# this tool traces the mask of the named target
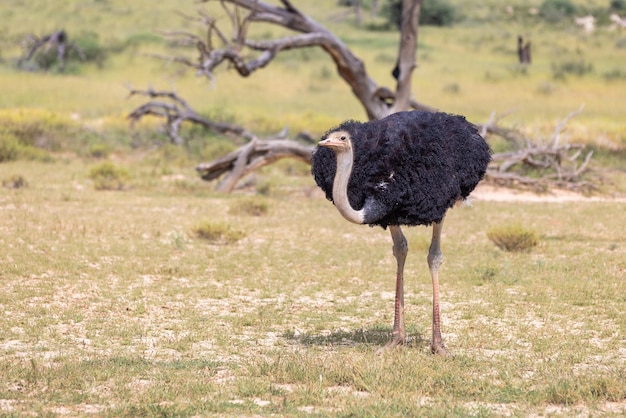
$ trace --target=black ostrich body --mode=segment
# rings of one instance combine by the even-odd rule
[[[412,111],[392,114],[386,118],[365,123],[347,121],[326,133],[324,139],[332,132],[345,131],[350,134],[354,153],[354,163],[347,190],[349,202],[353,208],[359,210],[365,206],[365,223],[386,227],[390,225],[428,225],[442,221],[447,210],[458,201],[466,198],[484,176],[490,157],[489,147],[473,125],[460,116],[438,113]],[[327,198],[332,201],[333,185],[337,165],[335,153],[329,148],[319,147],[313,155],[312,172],[317,184],[325,193]]]
[[[396,292],[392,339],[386,348],[406,343],[406,334],[404,320],[404,266],[408,249],[407,242],[401,230],[401,225],[433,225],[433,232],[427,258],[433,286],[432,352],[444,355],[448,353],[441,336],[439,297],[439,268],[443,259],[440,244],[443,221],[446,213],[457,201],[467,198],[483,177],[491,158],[489,147],[473,125],[460,116],[413,111],[393,114],[381,120],[364,123],[348,121],[325,133],[312,159],[312,173],[315,180],[345,219],[358,224],[379,225],[390,230],[393,242],[393,254],[397,261]]]

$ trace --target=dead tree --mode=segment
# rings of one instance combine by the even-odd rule
[[[418,24],[422,0],[403,0],[403,12],[397,64],[398,72],[395,89],[378,85],[369,75],[363,62],[335,35],[313,19],[299,11],[289,0],[280,0],[281,6],[275,6],[259,0],[218,0],[230,25],[230,37],[218,24],[218,19],[201,10],[197,17],[191,19],[203,26],[205,35],[199,36],[193,33],[182,31],[167,33],[185,43],[195,45],[199,54],[196,61],[183,57],[163,57],[196,69],[199,74],[214,80],[214,71],[224,63],[243,77],[247,77],[270,64],[281,52],[301,48],[320,47],[336,65],[337,72],[351,88],[353,93],[362,105],[369,119],[380,119],[392,113],[410,108],[428,110],[435,110],[416,101],[411,96],[411,75],[416,66],[416,56]],[[227,180],[220,183],[218,190],[231,191],[240,177],[279,158],[291,157],[309,161],[312,148],[286,139],[269,142],[260,140],[253,135],[247,134],[248,143],[239,150],[212,163],[200,165],[198,169],[205,180],[217,177],[213,173],[227,174]],[[167,97],[169,101],[153,100],[140,107],[128,116],[134,122],[146,115],[165,117],[168,134],[173,143],[181,143],[180,127],[184,120],[208,126],[213,123],[200,117],[178,96],[169,95],[165,92],[156,92],[150,90],[144,91],[131,90],[131,94],[144,94],[153,99]],[[248,37],[249,26],[256,23],[269,23],[291,30],[294,35],[271,40],[255,40]]]
[[[195,45],[199,54],[198,59],[193,61],[183,57],[174,57],[174,61],[193,67],[200,73],[213,81],[216,68],[226,63],[243,77],[247,77],[270,64],[281,52],[295,49],[318,47],[325,51],[336,66],[337,72],[351,88],[354,95],[364,108],[368,119],[379,119],[395,112],[411,108],[429,110],[434,109],[411,99],[411,76],[416,64],[416,54],[419,16],[422,0],[403,0],[403,13],[398,60],[400,72],[394,89],[379,85],[369,76],[365,64],[335,35],[310,17],[302,13],[288,0],[281,0],[282,7],[271,5],[259,0],[219,0],[220,4],[229,20],[232,36],[227,36],[225,30],[218,26],[218,19],[202,11],[194,20],[204,26],[206,35],[201,37],[189,32],[170,32],[169,35]],[[248,37],[249,27],[256,23],[269,23],[291,30],[296,35],[270,40],[255,40]]]
[[[203,180],[211,181],[224,175],[216,190],[229,192],[233,190],[241,178],[263,167],[283,158],[295,158],[310,165],[314,147],[310,145],[304,145],[292,140],[276,137],[263,140],[254,138],[244,146],[226,155],[211,162],[198,165],[196,169],[200,174]]]
[[[299,133],[294,140],[288,138],[288,132],[286,128],[278,134],[261,139],[241,126],[211,120],[198,114],[187,102],[174,92],[130,89],[130,95],[144,95],[155,99],[138,107],[127,117],[134,123],[147,116],[163,118],[167,134],[173,143],[180,144],[184,141],[179,131],[183,123],[196,124],[214,132],[248,141],[244,146],[213,161],[198,165],[196,169],[203,180],[210,181],[221,179],[217,187],[218,191],[231,192],[240,179],[264,166],[283,158],[294,158],[307,164],[311,164],[311,156],[314,150],[314,141],[307,133]],[[498,124],[504,115],[497,117],[493,112],[488,122],[477,126],[485,138],[501,137],[512,150],[494,154],[486,176],[486,181],[503,186],[525,188],[540,192],[552,188],[557,188],[587,192],[594,188],[593,184],[582,179],[583,174],[587,171],[593,152],[584,152],[584,145],[569,143],[565,135],[566,124],[573,117],[582,111],[582,107],[568,115],[558,124],[548,139],[538,138],[532,139],[519,129],[504,127]]]
[[[282,158],[296,158],[310,165],[313,146],[287,139],[287,129],[283,129],[280,133],[269,138],[261,139],[241,126],[222,122],[214,121],[200,115],[183,99],[176,92],[166,91],[156,91],[150,87],[146,90],[130,89],[129,98],[136,95],[147,96],[153,99],[137,108],[128,115],[132,126],[146,116],[152,116],[164,119],[165,130],[172,143],[179,145],[183,143],[184,139],[179,132],[184,123],[195,124],[217,133],[233,136],[248,141],[246,145],[237,150],[209,163],[200,164],[197,169],[203,179],[209,181],[222,178],[216,190],[230,193],[240,178],[264,166],[272,163]],[[311,142],[306,133],[299,133],[297,138],[306,138],[307,142]]]
[[[522,64],[529,64],[532,62],[531,53],[531,42],[529,41],[524,44],[523,36],[522,38],[521,34],[518,38],[518,44],[517,48],[519,63]]]
[[[52,49],[56,50],[56,57],[59,64],[59,68],[63,70],[65,63],[67,52],[74,49],[81,60],[85,60],[85,55],[82,49],[74,43],[70,42],[66,31],[62,29],[40,38],[34,35],[27,36],[23,43],[22,47],[24,51],[18,62],[18,67],[20,67],[26,62],[31,60],[40,49],[46,54]]]
[[[403,0],[403,11],[397,63],[396,87],[379,86],[370,76],[364,63],[335,35],[310,17],[302,13],[288,0],[281,0],[279,7],[259,0],[218,0],[229,23],[231,36],[226,35],[226,30],[218,25],[218,19],[201,10],[198,17],[190,18],[204,27],[204,36],[182,31],[168,33],[180,41],[195,45],[200,56],[195,61],[182,57],[166,58],[196,69],[198,73],[211,80],[215,80],[214,71],[224,63],[246,78],[270,64],[281,52],[301,48],[317,47],[325,51],[336,66],[337,72],[351,88],[353,93],[364,109],[368,119],[379,119],[395,112],[412,108],[431,111],[436,110],[416,101],[411,95],[411,75],[416,66],[416,55],[419,18],[422,0]],[[227,167],[229,181],[220,183],[219,190],[230,191],[241,176],[278,158],[289,157],[309,160],[302,157],[302,145],[285,139],[270,146],[262,141],[256,139],[233,154],[236,158],[224,157],[225,161],[232,161],[230,165],[219,161],[197,167],[205,180],[215,178],[210,172]],[[181,142],[178,136],[180,121],[192,120],[189,110],[181,101],[173,108],[160,102],[151,102],[136,110],[130,117],[135,120],[148,113],[157,114],[168,119],[168,132],[173,141]],[[256,23],[270,23],[290,30],[294,35],[271,40],[255,40],[248,36],[249,27]]]
[[[195,45],[199,53],[198,59],[194,61],[177,56],[173,60],[196,69],[198,73],[214,81],[214,71],[222,64],[228,65],[243,77],[247,77],[270,64],[280,52],[298,48],[318,47],[325,51],[334,62],[338,73],[351,88],[353,93],[362,105],[369,119],[380,119],[392,113],[410,108],[431,111],[436,110],[415,100],[411,95],[411,75],[416,66],[416,54],[419,16],[422,0],[403,0],[400,42],[394,75],[396,82],[395,89],[378,85],[369,75],[363,62],[336,36],[314,20],[300,12],[289,0],[280,0],[282,7],[271,5],[259,0],[219,0],[232,29],[232,36],[227,36],[224,30],[218,26],[218,19],[202,11],[195,20],[206,28],[204,38],[188,32],[169,33],[179,39]],[[541,146],[535,144],[518,130],[499,127],[493,116],[488,123],[481,126],[484,135],[499,135],[507,141],[515,151],[494,156],[494,161],[488,172],[487,179],[502,184],[515,184],[539,189],[551,186],[574,188],[583,184],[578,180],[587,167],[592,154],[587,154],[583,162],[577,163],[582,151],[580,147],[558,142],[565,123],[555,131],[554,139],[549,145]],[[280,158],[291,157],[309,163],[313,147],[280,136],[261,140],[241,127],[227,132],[245,137],[249,142],[239,149],[212,162],[199,165],[197,169],[203,179],[212,180],[224,176],[218,187],[220,191],[230,192],[241,177]],[[180,97],[150,91],[130,94],[146,94],[153,98],[168,97],[174,102],[169,104],[158,101],[149,102],[131,114],[131,119],[137,120],[148,113],[166,118],[168,133],[174,142],[180,142],[179,127],[185,121],[202,124],[211,129],[214,122],[203,121]],[[251,25],[259,22],[274,24],[294,31],[295,35],[272,40],[250,40],[247,33]],[[530,168],[545,169],[537,179],[526,174]]]
[[[198,114],[187,102],[174,92],[168,91],[156,91],[150,87],[146,90],[138,90],[131,87],[129,97],[136,95],[148,96],[153,99],[137,108],[127,116],[131,121],[131,127],[144,117],[148,115],[165,118],[165,128],[168,136],[173,144],[180,145],[184,143],[184,139],[180,136],[180,130],[184,122],[188,122],[202,126],[207,129],[223,134],[230,134],[250,140],[255,136],[242,127],[237,125],[221,122],[213,121]]]
[[[515,150],[494,154],[486,175],[487,180],[500,185],[527,188],[539,192],[545,191],[551,188],[559,188],[582,192],[589,192],[595,188],[593,184],[582,179],[582,175],[587,171],[594,151],[585,152],[585,146],[580,144],[570,144],[565,135],[565,129],[568,121],[583,110],[583,105],[576,111],[572,112],[556,125],[552,134],[547,140],[539,138],[532,140],[519,131],[499,128],[491,119],[487,124],[482,126],[482,134],[487,137],[491,135],[500,136],[511,143],[515,144]]]

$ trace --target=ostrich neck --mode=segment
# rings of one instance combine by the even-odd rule
[[[351,148],[347,150],[336,153],[337,164],[337,168],[333,184],[333,201],[338,210],[345,219],[354,223],[360,224],[364,224],[364,210],[362,209],[358,211],[353,209],[348,199],[348,192],[347,194],[348,183],[352,172],[353,162],[353,152]]]

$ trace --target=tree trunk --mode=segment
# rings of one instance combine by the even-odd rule
[[[314,20],[300,12],[289,0],[280,0],[282,7],[271,5],[260,0],[218,0],[231,24],[232,37],[228,37],[218,26],[218,19],[203,13],[197,21],[206,25],[206,38],[183,32],[175,32],[174,36],[196,46],[200,54],[196,62],[178,56],[174,60],[197,69],[199,73],[213,80],[213,70],[226,62],[244,78],[268,65],[280,52],[298,48],[321,47],[335,64],[338,73],[351,88],[354,95],[363,107],[368,119],[380,119],[392,113],[412,108],[431,111],[436,110],[412,99],[412,74],[417,65],[418,25],[423,0],[402,0],[402,14],[400,40],[394,75],[396,79],[395,90],[379,85],[369,76],[365,64],[336,36]],[[286,139],[274,140],[260,140],[240,127],[226,126],[223,131],[245,136],[250,142],[238,150],[210,163],[200,165],[197,169],[206,181],[225,175],[217,189],[231,191],[241,177],[260,167],[285,157],[293,157],[309,163],[314,146],[307,146]],[[591,154],[578,166],[575,162],[573,171],[564,169],[563,160],[575,161],[581,153],[576,147],[563,146],[558,143],[558,134],[549,149],[540,149],[514,130],[500,128],[490,121],[484,128],[483,134],[496,133],[520,147],[528,143],[527,148],[503,157],[494,155],[496,168],[491,167],[486,175],[490,178],[526,184],[536,184],[541,182],[510,171],[514,167],[542,164],[556,171],[558,182],[575,180],[586,169]],[[172,138],[177,140],[177,128],[184,119],[210,127],[215,124],[193,114],[184,101],[179,100],[174,105],[179,111],[173,111],[171,107],[152,102],[134,112],[130,117],[137,119],[147,114],[156,114],[167,118]],[[257,22],[273,24],[294,31],[296,35],[270,40],[253,40],[248,37],[248,27]],[[372,9],[377,10],[379,2],[373,1]],[[567,155],[571,148],[575,155]]]

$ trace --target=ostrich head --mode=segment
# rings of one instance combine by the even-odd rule
[[[325,139],[319,142],[319,146],[327,147],[331,149],[336,153],[340,153],[348,151],[352,149],[352,146],[350,134],[344,130],[341,130],[329,133]]]

